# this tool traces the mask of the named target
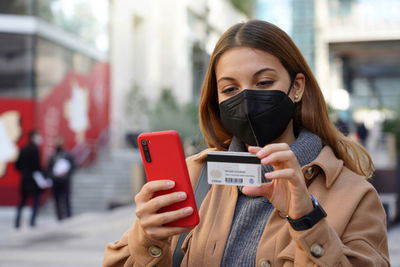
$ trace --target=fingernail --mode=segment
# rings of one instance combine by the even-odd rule
[[[259,150],[261,151],[257,152],[256,156],[259,157],[263,157],[264,155],[264,151],[263,150]]]
[[[268,158],[263,158],[261,161],[262,164],[268,164],[269,162],[269,158],[267,157]]]
[[[193,212],[193,208],[192,207],[188,207],[186,208],[182,211],[186,214],[191,214]]]
[[[186,193],[185,192],[181,192],[179,193],[178,194],[178,198],[183,200],[186,199]]]
[[[167,181],[167,187],[169,188],[173,188],[175,186],[175,182],[173,181]]]

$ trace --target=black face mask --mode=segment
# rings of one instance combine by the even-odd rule
[[[281,136],[293,116],[295,108],[295,104],[288,96],[292,87],[292,83],[287,94],[278,90],[252,90],[246,89],[234,96],[224,101],[219,104],[220,113],[220,117],[223,125],[228,132],[237,137],[246,144],[251,145],[264,146]]]

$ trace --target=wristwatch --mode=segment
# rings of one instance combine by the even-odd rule
[[[294,230],[298,231],[310,229],[311,228],[318,222],[323,218],[327,216],[326,212],[324,210],[313,195],[311,195],[311,199],[313,204],[314,209],[308,214],[298,219],[294,220],[287,216],[287,219],[290,224]]]

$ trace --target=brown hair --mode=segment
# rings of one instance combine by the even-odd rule
[[[332,148],[336,156],[344,161],[344,165],[353,171],[364,176],[371,177],[374,167],[372,161],[367,151],[360,145],[342,134],[332,123],[328,115],[326,104],[318,84],[312,72],[300,51],[288,35],[273,24],[258,20],[251,20],[245,23],[236,24],[227,30],[218,41],[211,56],[207,72],[202,87],[199,108],[200,127],[209,147],[214,147],[220,150],[226,150],[230,143],[232,136],[223,127],[220,119],[215,71],[215,65],[222,54],[233,47],[248,47],[258,49],[269,53],[277,57],[292,78],[295,73],[303,73],[306,81],[304,93],[301,101],[297,103],[294,118],[294,127],[302,127],[319,136],[325,144]]]

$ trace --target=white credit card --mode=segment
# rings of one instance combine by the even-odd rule
[[[213,151],[209,151],[207,157],[207,161],[208,183],[211,184],[227,185],[248,186],[261,186],[261,168],[260,159],[253,154],[246,152]]]

